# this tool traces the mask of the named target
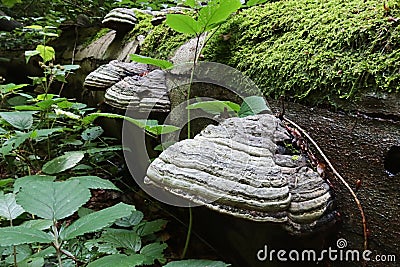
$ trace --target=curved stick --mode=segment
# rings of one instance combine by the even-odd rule
[[[346,187],[349,191],[353,197],[356,203],[361,215],[362,219],[363,230],[364,240],[364,250],[367,250],[368,246],[368,242],[367,223],[364,211],[363,210],[361,203],[355,193],[349,185],[344,179],[336,170],[321,149],[317,144],[310,136],[307,132],[298,125],[292,121],[287,118],[286,116],[282,116],[284,121],[286,121],[298,129],[314,146],[333,172]]]

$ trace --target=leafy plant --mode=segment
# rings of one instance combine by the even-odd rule
[[[66,250],[76,238],[105,229],[101,232],[101,237],[97,239],[88,239],[85,244],[88,251],[96,250],[107,245],[114,249],[104,252],[92,253],[89,266],[100,266],[105,262],[113,262],[117,259],[125,258],[131,261],[130,266],[135,266],[153,264],[155,260],[165,262],[163,251],[166,247],[164,243],[155,242],[142,246],[141,239],[161,230],[165,226],[166,222],[162,220],[151,222],[143,221],[143,214],[130,205],[120,203],[108,208],[98,211],[91,211],[68,225],[65,222],[66,218],[77,212],[89,199],[91,195],[89,189],[106,189],[119,190],[110,181],[95,177],[73,177],[61,182],[39,179],[31,179],[36,177],[20,178],[25,182],[16,183],[15,193],[5,194],[0,190],[0,216],[10,221],[10,226],[0,228],[0,248],[14,247],[14,254],[17,253],[17,246],[29,244],[42,244],[50,249],[46,255],[39,252],[33,254],[36,246],[32,245],[29,253],[20,258],[14,257],[14,265],[33,260],[39,260],[43,262],[52,255],[56,255],[59,266],[63,266],[63,261],[67,258],[71,258],[75,261],[84,261],[75,257],[70,251]],[[17,226],[13,226],[13,220],[25,213],[27,212],[37,217]],[[106,228],[115,223],[117,226],[131,229]],[[100,257],[111,253],[112,256]],[[157,241],[151,237],[150,240]]]

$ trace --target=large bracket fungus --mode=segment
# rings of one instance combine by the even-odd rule
[[[227,119],[217,126],[209,125],[199,134],[192,139],[183,140],[169,147],[149,166],[145,183],[153,185],[192,202],[196,204],[204,205],[219,212],[254,221],[281,223],[291,233],[297,234],[315,231],[336,221],[336,213],[332,207],[332,196],[329,186],[319,174],[307,165],[304,157],[300,155],[289,155],[279,154],[278,145],[291,138],[280,120],[269,114],[264,114],[240,118],[231,118]]]
[[[114,30],[118,32],[125,33],[133,29],[133,28],[137,21],[137,19],[133,10],[132,9],[122,8],[116,8],[112,10],[103,18],[102,24],[106,27]]]

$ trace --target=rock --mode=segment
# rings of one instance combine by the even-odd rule
[[[118,32],[125,33],[133,29],[133,28],[137,21],[137,19],[133,10],[132,9],[122,8],[115,8],[108,13],[103,20],[102,23],[105,27],[112,29]]]
[[[139,112],[170,112],[170,103],[167,90],[165,73],[161,70],[154,70],[144,76],[136,75],[127,77],[114,85],[106,91],[105,98],[106,103],[114,107],[121,109],[125,109],[128,107]]]
[[[101,90],[105,90],[120,81],[127,76],[134,75],[138,75],[149,70],[146,64],[121,62],[117,60],[114,60],[109,63],[101,66],[87,76],[84,83],[85,87],[93,91]]]
[[[241,118],[231,118],[224,121],[219,126],[209,125],[198,135],[193,139],[181,141],[167,148],[148,168],[145,183],[154,185],[194,203],[205,206],[218,212],[253,221],[281,223],[289,232],[296,234],[315,231],[336,221],[336,213],[332,208],[332,196],[328,184],[314,171],[305,165],[305,161],[302,156],[284,155],[277,154],[278,145],[283,144],[284,140],[290,139],[289,135],[278,119],[269,114],[265,114]]]

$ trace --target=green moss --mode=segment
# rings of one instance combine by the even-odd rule
[[[178,47],[182,45],[191,38],[189,36],[177,33],[164,23],[154,27],[151,33],[147,35],[141,49],[141,54],[143,55],[161,59],[168,59]]]
[[[237,68],[253,79],[266,94],[277,97],[283,95],[312,102],[337,104],[341,98],[355,100],[360,93],[368,91],[400,92],[400,23],[392,19],[400,17],[400,9],[393,1],[389,2],[390,11],[385,11],[381,0],[329,0],[289,0],[267,4],[242,11],[222,26],[218,33],[210,40],[203,53],[207,60],[224,63]],[[223,35],[230,36],[230,40],[224,40]]]
[[[138,22],[135,26],[124,38],[124,43],[128,43],[130,41],[135,40],[137,36],[142,35],[146,36],[154,27],[151,23],[152,17],[151,15],[136,11],[135,14],[138,20]]]

